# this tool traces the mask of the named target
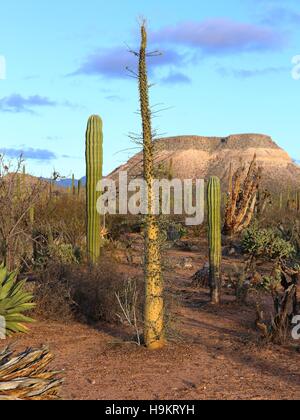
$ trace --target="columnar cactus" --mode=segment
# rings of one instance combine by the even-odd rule
[[[81,189],[81,185],[82,181],[80,180],[78,180],[77,189],[77,193],[78,197],[80,197]]]
[[[211,294],[211,300],[213,304],[219,304],[220,300],[221,276],[221,261],[222,257],[221,255],[222,251],[221,244],[221,190],[219,177],[211,177],[208,184],[208,192],[207,196],[208,202],[208,228],[209,250],[209,274]]]
[[[75,176],[73,173],[72,178],[72,194],[75,195],[76,195],[76,191],[75,180]]]
[[[100,256],[101,238],[100,232],[101,228],[100,223],[100,216],[97,211],[97,200],[100,193],[96,191],[98,182],[102,180],[103,156],[103,140],[102,121],[100,117],[94,115],[89,118],[87,126],[86,137],[86,212],[87,234],[87,254],[90,262],[95,263],[97,262]]]
[[[148,212],[145,223],[145,284],[146,294],[145,301],[144,334],[145,343],[148,349],[155,350],[161,348],[165,345],[164,324],[164,310],[162,270],[161,266],[160,235],[159,227],[157,219],[152,213],[154,169],[154,151],[151,122],[151,113],[149,101],[149,88],[146,59],[147,55],[147,34],[145,24],[141,26],[141,46],[139,56],[139,86],[140,102],[143,130],[144,176],[148,189]]]

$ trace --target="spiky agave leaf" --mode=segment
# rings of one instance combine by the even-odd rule
[[[61,372],[51,371],[47,370],[48,365],[53,361],[53,356],[45,346],[40,349],[36,350],[29,349],[13,358],[13,352],[7,347],[0,355],[0,400],[51,400],[58,399],[58,392],[63,381],[59,376]]]
[[[5,335],[9,336],[15,333],[21,332],[26,333],[28,329],[25,324],[35,321],[32,318],[26,317],[23,313],[34,308],[35,304],[32,302],[33,298],[32,294],[23,290],[27,280],[17,282],[17,272],[9,273],[4,265],[0,265],[0,316],[5,319]]]

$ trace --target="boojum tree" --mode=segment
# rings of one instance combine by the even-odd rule
[[[151,111],[149,101],[149,87],[147,71],[147,32],[145,22],[141,24],[141,44],[139,54],[139,69],[138,73],[140,102],[140,107],[142,119],[143,139],[143,175],[147,185],[147,193],[148,213],[145,217],[145,292],[144,331],[144,338],[147,348],[154,350],[162,348],[165,344],[164,315],[163,282],[161,263],[160,234],[158,219],[153,213],[152,208],[152,204],[154,201],[154,190],[153,186],[154,178],[154,148],[152,127],[151,120]]]

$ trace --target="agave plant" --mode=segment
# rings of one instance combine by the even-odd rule
[[[22,353],[15,356],[11,350],[7,348],[0,353],[0,400],[55,400],[59,398],[58,394],[63,381],[61,377],[61,372],[49,371],[47,366],[53,361],[53,356],[45,346],[38,350],[28,349]]]
[[[24,324],[32,322],[34,320],[22,314],[26,311],[33,309],[35,305],[32,301],[33,297],[30,293],[24,291],[26,280],[18,282],[17,279],[17,272],[9,273],[4,265],[0,265],[0,317],[3,317],[5,321],[5,331],[2,332],[7,336],[21,332],[25,333],[29,330]]]

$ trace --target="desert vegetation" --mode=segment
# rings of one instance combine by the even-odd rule
[[[298,289],[300,273],[299,257],[300,247],[300,190],[277,191],[262,184],[263,169],[255,155],[249,161],[228,163],[223,169],[224,177],[211,174],[205,181],[205,221],[199,226],[184,226],[185,215],[164,215],[161,208],[158,214],[151,214],[154,197],[153,180],[157,175],[173,181],[175,164],[172,157],[157,164],[156,155],[159,151],[152,126],[147,61],[154,53],[147,52],[147,26],[142,22],[140,51],[134,53],[138,62],[138,82],[142,131],[141,137],[143,168],[142,174],[148,188],[148,215],[100,215],[96,208],[98,200],[104,192],[102,188],[103,143],[102,120],[96,114],[88,119],[86,134],[86,184],[76,183],[73,175],[70,189],[57,186],[58,174],[54,173],[51,181],[38,179],[27,174],[22,157],[14,164],[1,155],[0,197],[0,316],[6,321],[0,331],[6,337],[8,346],[0,352],[0,399],[57,399],[60,392],[68,398],[83,398],[72,387],[77,378],[81,387],[83,379],[77,368],[97,376],[89,381],[89,386],[96,386],[102,373],[93,364],[99,362],[100,347],[106,383],[119,358],[138,379],[132,358],[137,360],[139,375],[151,375],[152,363],[158,365],[157,379],[162,368],[167,379],[171,368],[187,372],[208,361],[218,369],[223,369],[232,347],[238,352],[254,351],[246,354],[254,371],[260,368],[253,355],[268,353],[274,362],[274,376],[285,376],[280,356],[284,354],[287,360],[295,360],[300,347],[292,337],[295,316],[299,315]],[[173,388],[169,378],[151,398],[199,398],[220,396],[220,391],[207,390],[207,386],[185,380],[184,388]],[[15,356],[9,346],[12,342],[11,336],[18,339],[18,346],[39,346],[41,337],[54,348],[28,349]],[[253,372],[254,379],[248,381],[245,393],[254,398],[254,390],[259,382],[259,397],[271,397],[264,388],[264,380],[259,381]],[[86,350],[89,355],[84,366],[73,366],[67,359],[68,351],[73,364],[81,359]],[[236,387],[227,397],[239,398],[238,387],[229,381],[223,387]],[[48,367],[52,361],[52,354],[58,354],[59,371]],[[248,376],[246,358],[232,369],[245,371]],[[71,391],[60,390],[65,374]],[[121,398],[130,385],[126,381],[120,385]],[[290,369],[291,378],[299,377],[299,368]],[[145,397],[143,391],[139,394],[134,383],[136,397]],[[97,391],[91,391],[91,397],[98,398]],[[217,356],[219,348],[224,350],[224,355]],[[292,397],[290,387],[285,397]],[[211,374],[204,371],[207,382]],[[231,349],[223,348],[225,341]]]

